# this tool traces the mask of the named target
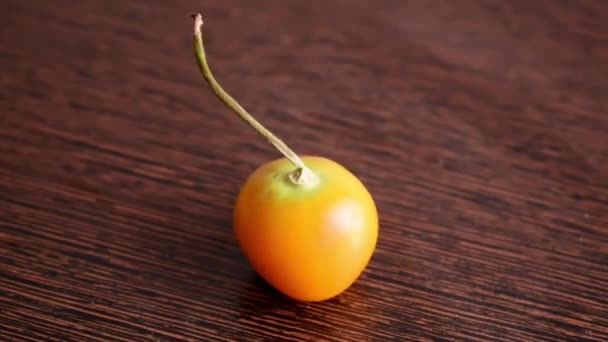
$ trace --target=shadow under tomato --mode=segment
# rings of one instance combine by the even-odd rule
[[[365,303],[365,290],[356,283],[340,295],[322,302],[298,302],[286,296],[275,289],[257,274],[252,272],[250,276],[249,286],[244,288],[238,304],[239,309],[238,322],[246,330],[253,328],[261,329],[267,332],[273,332],[282,336],[305,333],[320,338],[334,337],[338,339],[345,338],[345,335],[353,334],[355,339],[369,327],[365,327],[366,322],[361,318],[370,314],[371,307]],[[354,331],[348,331],[349,325],[336,324],[336,322],[352,322],[357,321],[360,328]]]

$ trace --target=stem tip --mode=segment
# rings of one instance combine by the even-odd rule
[[[201,27],[203,24],[202,15],[199,13],[191,13],[190,15],[194,20],[194,32],[195,34],[200,33],[201,29]]]

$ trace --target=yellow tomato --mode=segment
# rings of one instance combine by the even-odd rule
[[[307,156],[301,158],[316,178],[307,184],[295,184],[288,176],[295,168],[287,159],[283,158],[266,163],[253,172],[243,185],[237,198],[234,213],[234,231],[242,251],[258,274],[279,291],[294,299],[302,301],[319,301],[331,298],[345,291],[360,275],[366,267],[375,249],[378,235],[378,218],[375,204],[369,192],[356,176],[339,164],[326,158]]]
[[[325,158],[309,156],[301,158],[271,132],[265,128],[224,90],[214,77],[207,62],[201,28],[203,23],[201,14],[195,13],[193,42],[196,59],[201,72],[211,89],[222,102],[278,149],[286,157],[265,164],[255,170],[242,187],[237,199],[234,212],[234,231],[242,250],[255,270],[270,284],[286,295],[300,301],[319,301],[331,298],[343,292],[356,280],[366,267],[375,249],[378,235],[378,218],[374,201],[366,188],[357,177],[337,163]]]

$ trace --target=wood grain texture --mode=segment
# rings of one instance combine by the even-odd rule
[[[3,1],[0,13],[0,324],[1,341],[443,341],[608,341],[608,21],[608,2],[539,0],[495,1],[360,0],[306,1],[237,0],[213,1]],[[254,168],[278,154],[222,106],[208,90],[197,72],[191,46],[191,20],[186,14],[199,10],[204,12],[209,60],[223,86],[299,153],[322,155],[339,161],[361,177],[377,201],[382,225],[377,250],[367,270],[350,290],[333,300],[315,304],[297,304],[285,299],[259,280],[241,255],[231,232],[231,207],[240,185]]]

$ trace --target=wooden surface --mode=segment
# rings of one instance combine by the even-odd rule
[[[608,1],[400,1],[251,1],[38,1],[4,0],[0,20],[0,341],[258,341],[267,340],[324,341],[450,340],[485,341],[607,341],[608,332]],[[279,295],[257,278],[237,248],[231,229],[231,209],[236,194],[245,177],[259,165],[279,155],[229,111],[209,91],[197,71],[191,47],[191,11],[204,11],[209,60],[223,86],[298,152],[336,159],[360,176],[375,197],[382,222],[377,250],[366,272],[344,295],[320,304],[296,304]]]

